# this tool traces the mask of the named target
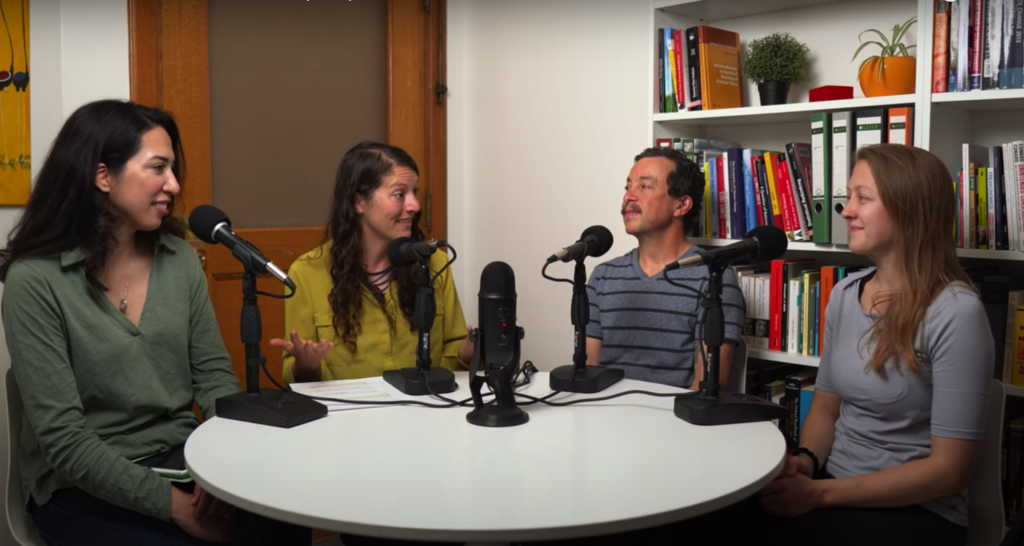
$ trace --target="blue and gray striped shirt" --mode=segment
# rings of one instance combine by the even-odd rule
[[[627,378],[689,388],[694,378],[693,366],[696,342],[702,338],[704,310],[700,305],[702,298],[696,292],[671,285],[665,280],[661,271],[651,278],[640,267],[637,248],[627,254],[599,265],[593,270],[587,286],[590,305],[590,319],[586,333],[588,337],[602,340],[601,365],[624,369]],[[744,302],[734,271],[727,269],[723,278],[723,311],[725,318],[725,339],[738,343],[741,336],[744,313]],[[708,272],[706,267],[699,266],[680,269],[667,273],[673,281],[689,286],[703,294],[707,291]],[[680,259],[691,256],[699,249],[695,244]]]

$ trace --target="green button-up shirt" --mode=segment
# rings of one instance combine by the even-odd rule
[[[70,250],[58,256],[20,259],[10,266],[3,294],[2,311],[6,339],[25,411],[19,456],[24,490],[39,505],[45,504],[56,490],[75,486],[96,497],[143,514],[169,521],[171,504],[170,482],[131,460],[183,443],[199,423],[191,409],[194,398],[206,418],[213,415],[215,398],[241,391],[218,329],[200,262],[186,241],[170,235],[159,236],[143,311],[138,327],[120,313],[105,295],[87,282],[85,256],[81,250]]]

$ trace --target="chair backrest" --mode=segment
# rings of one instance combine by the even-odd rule
[[[1003,537],[1005,526],[1003,500],[1001,484],[1000,465],[1005,394],[1002,382],[993,379],[991,383],[989,407],[982,444],[968,488],[969,520],[967,546],[987,546],[999,544]]]
[[[36,529],[25,509],[26,503],[23,495],[19,461],[19,443],[23,414],[22,399],[12,370],[8,369],[5,376],[7,407],[8,437],[8,455],[6,505],[7,519],[12,535],[21,546],[45,546]]]
[[[747,354],[747,347],[742,338],[734,347],[730,368],[730,372],[723,390],[727,392],[744,393],[746,388]]]

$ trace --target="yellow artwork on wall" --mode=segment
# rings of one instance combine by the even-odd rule
[[[23,205],[27,203],[31,187],[30,111],[28,11],[28,0],[0,0],[0,90],[0,205]]]

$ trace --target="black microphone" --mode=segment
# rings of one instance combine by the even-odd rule
[[[402,237],[393,240],[389,245],[387,251],[387,255],[390,261],[397,267],[403,267],[412,265],[423,260],[427,260],[440,248],[446,247],[447,243],[441,240],[416,242],[412,237]]]
[[[485,370],[493,370],[510,363],[515,359],[515,344],[518,334],[516,326],[516,303],[515,278],[512,268],[504,262],[496,261],[487,265],[481,275],[480,290],[478,294],[479,309],[478,322],[480,330],[478,340],[482,360],[486,366]]]
[[[256,246],[241,238],[231,230],[231,223],[227,215],[217,207],[203,204],[195,208],[189,216],[189,226],[192,232],[201,240],[210,244],[221,243],[230,250],[235,257],[256,274],[270,274],[294,291],[295,285],[282,270],[275,265],[262,254]]]
[[[598,225],[586,229],[581,235],[580,239],[574,244],[564,248],[547,258],[547,264],[559,260],[563,262],[567,262],[578,259],[582,257],[598,257],[604,255],[611,247],[613,243],[613,237],[610,231],[603,226]]]
[[[748,232],[742,240],[727,246],[706,251],[702,250],[696,252],[696,255],[673,262],[663,268],[667,271],[697,265],[726,265],[740,259],[751,258],[764,261],[777,259],[785,253],[788,247],[788,240],[784,231],[778,227],[770,226],[759,226]]]

